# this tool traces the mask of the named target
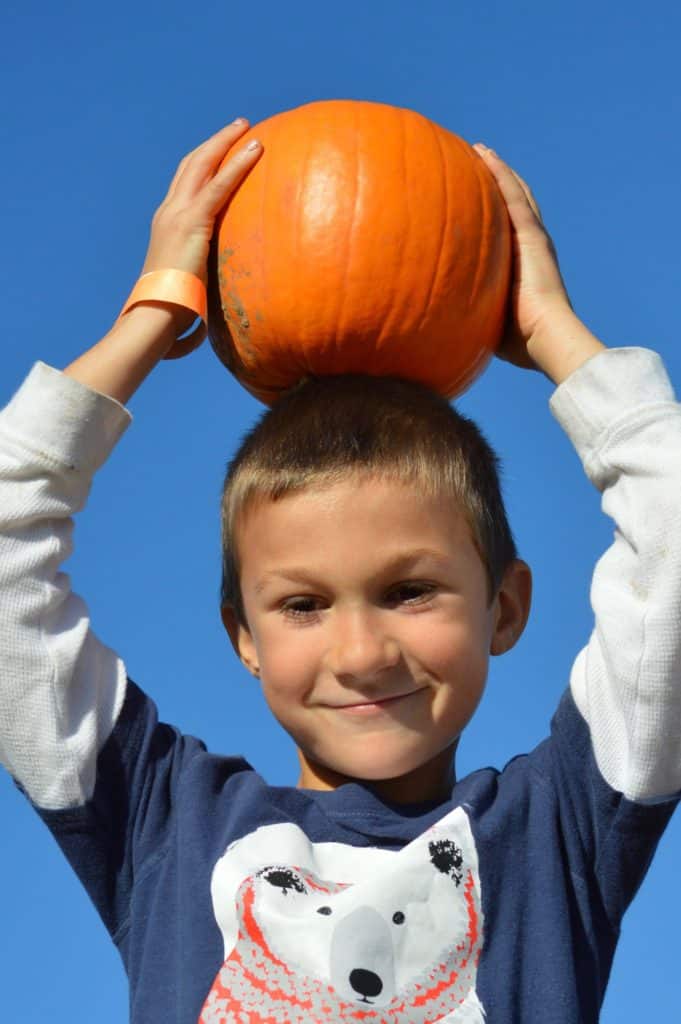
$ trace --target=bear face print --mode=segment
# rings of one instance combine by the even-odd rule
[[[482,920],[477,858],[466,814],[458,809],[399,852],[311,843],[295,825],[268,826],[232,845],[215,869],[212,889],[218,924],[225,924],[225,960],[203,1008],[200,1024],[241,1024],[362,1021],[419,1024],[441,1021],[480,1022],[485,1019],[474,988],[482,940]],[[287,845],[291,854],[277,863],[257,864],[265,848],[280,854]],[[230,892],[231,914],[215,904]],[[251,872],[239,880],[239,866],[251,859]]]

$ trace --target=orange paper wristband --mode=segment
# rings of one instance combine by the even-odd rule
[[[207,321],[207,299],[205,285],[195,274],[177,269],[168,268],[146,273],[139,278],[134,287],[119,316],[119,319],[133,306],[142,301],[163,301],[179,305],[190,309],[205,322]]]

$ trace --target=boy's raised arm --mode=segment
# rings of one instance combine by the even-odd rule
[[[681,790],[681,448],[681,410],[659,356],[642,348],[605,349],[572,312],[549,236],[545,233],[536,204],[526,184],[491,149],[475,146],[500,185],[514,229],[515,275],[511,326],[500,355],[521,367],[539,368],[559,386],[551,399],[552,410],[571,438],[590,480],[601,493],[603,510],[615,523],[614,541],[596,565],[590,594],[596,623],[588,642],[575,659],[570,680],[571,695],[588,726],[598,769],[610,787],[636,803],[673,801]]]
[[[124,404],[160,359],[184,355],[199,345],[205,335],[203,326],[186,341],[175,342],[178,334],[189,327],[195,316],[180,304],[169,301],[135,304],[101,341],[61,372],[39,362],[6,408],[0,411],[0,760],[40,808],[53,810],[83,805],[93,793],[96,760],[118,717],[126,692],[126,671],[122,660],[92,633],[87,605],[71,590],[69,577],[60,569],[72,551],[73,515],[84,507],[94,476],[131,420]],[[261,153],[241,147],[218,171],[219,165],[247,128],[242,121],[224,129],[184,158],[153,223],[144,272],[170,268],[205,278],[207,257],[215,216]]]

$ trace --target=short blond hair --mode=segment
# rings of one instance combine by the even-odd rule
[[[448,401],[421,384],[396,378],[348,374],[305,379],[283,395],[271,409],[267,409],[245,437],[226,470],[221,509],[223,566],[220,604],[232,606],[243,623],[244,613],[239,580],[239,563],[236,537],[239,520],[257,500],[276,501],[291,493],[327,486],[354,473],[377,475],[417,486],[421,493],[449,495],[464,513],[488,576],[490,601],[495,594],[508,565],[518,556],[504,506],[499,479],[499,460],[475,423],[457,412]]]

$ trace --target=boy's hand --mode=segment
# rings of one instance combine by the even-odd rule
[[[495,178],[507,206],[513,233],[513,276],[508,326],[497,355],[517,366],[541,370],[557,383],[561,382],[583,362],[603,349],[602,345],[574,315],[560,272],[554,245],[543,224],[538,206],[527,184],[492,150],[478,142],[474,147]]]
[[[189,271],[206,281],[208,253],[216,216],[261,155],[262,147],[250,148],[242,146],[231,155],[231,149],[248,128],[248,122],[239,118],[191,152],[181,161],[167,194],[153,218],[150,242],[143,268],[144,273],[168,268]],[[125,404],[161,359],[184,356],[199,346],[207,335],[203,323],[186,339],[177,342],[177,336],[190,327],[195,318],[194,314],[175,304],[162,301],[146,301],[136,304],[118,319],[108,334],[65,369],[64,374]],[[228,153],[230,158],[220,167]]]
[[[168,268],[184,270],[195,274],[206,283],[208,254],[216,216],[263,152],[261,146],[239,148],[220,169],[220,164],[249,126],[245,119],[239,118],[185,156],[179,165],[166,196],[153,217],[150,241],[142,273]],[[200,345],[206,336],[205,326],[201,325],[187,340],[177,343],[164,357],[173,358],[185,355]],[[158,303],[170,311],[176,336],[188,329],[195,318],[194,314],[178,306]]]

